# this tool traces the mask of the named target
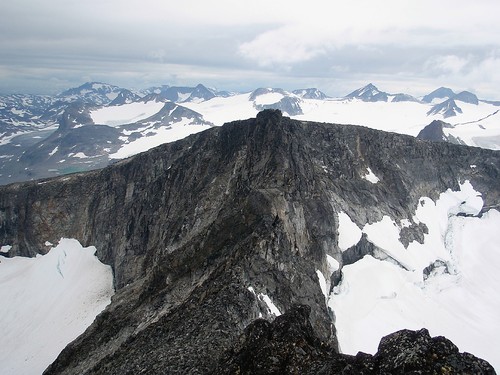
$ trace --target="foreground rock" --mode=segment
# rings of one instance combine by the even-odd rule
[[[413,217],[419,197],[435,198],[448,188],[456,190],[460,181],[469,180],[482,194],[486,207],[494,207],[500,199],[500,153],[444,143],[424,142],[411,137],[377,131],[361,127],[295,121],[281,116],[280,111],[263,111],[256,118],[228,124],[149,151],[101,170],[42,181],[0,187],[0,243],[12,246],[6,256],[33,256],[43,251],[45,241],[55,243],[62,237],[77,238],[84,246],[95,245],[99,259],[113,268],[116,293],[111,304],[80,337],[67,347],[47,370],[46,374],[197,374],[213,372],[219,365],[223,354],[236,343],[247,325],[261,316],[269,321],[295,304],[306,304],[311,310],[309,318],[316,337],[335,352],[337,347],[333,312],[328,310],[316,271],[329,276],[329,256],[344,266],[343,254],[338,245],[338,212],[345,212],[359,227],[382,219],[384,215],[400,220]],[[404,231],[405,240],[422,238],[426,226],[413,225]],[[365,179],[369,169],[380,179],[376,184]],[[327,279],[333,285],[340,276],[338,272]],[[355,262],[361,250],[344,261]]]
[[[410,374],[495,374],[494,369],[487,362],[468,353],[460,353],[458,349],[452,342],[441,336],[432,338],[426,328],[418,331],[402,330],[382,338],[377,352],[374,356],[362,353],[352,356],[340,354],[333,348],[319,339],[315,334],[309,321],[310,308],[305,305],[295,305],[286,313],[278,317],[271,323],[262,319],[256,320],[247,327],[238,344],[226,353],[212,374],[239,374],[244,375],[273,374],[312,374]]]

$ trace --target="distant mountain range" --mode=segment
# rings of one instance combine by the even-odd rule
[[[19,95],[0,95],[0,184],[33,179],[104,167],[115,160],[145,151],[162,143],[170,142],[223,123],[255,116],[258,112],[267,109],[279,109],[287,116],[301,120],[364,125],[373,128],[416,136],[434,121],[446,121],[446,125],[425,133],[434,135],[432,140],[458,143],[500,150],[499,102],[481,100],[467,90],[456,94],[452,89],[442,87],[420,98],[403,93],[392,94],[380,90],[371,83],[340,98],[332,98],[314,87],[289,91],[278,88],[259,88],[247,93],[237,93],[212,89],[200,84],[194,87],[164,85],[136,91],[100,82],[89,82],[55,96]]]

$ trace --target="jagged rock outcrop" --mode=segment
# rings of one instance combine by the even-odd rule
[[[417,138],[437,142],[449,142],[455,144],[465,144],[461,140],[451,135],[446,135],[443,128],[450,128],[454,127],[450,124],[439,120],[433,120],[430,124],[426,126],[418,133]]]
[[[328,275],[326,254],[336,259],[342,267],[343,257],[338,245],[338,212],[343,211],[360,227],[388,215],[396,219],[411,218],[421,196],[435,197],[448,188],[457,189],[459,180],[469,179],[482,194],[486,206],[493,206],[500,199],[500,154],[494,151],[421,141],[411,137],[358,127],[295,121],[282,116],[280,111],[268,110],[249,120],[233,122],[138,155],[101,170],[46,180],[0,187],[0,243],[12,245],[7,256],[22,255],[31,256],[44,251],[46,240],[55,243],[62,237],[76,238],[85,246],[96,245],[98,257],[113,268],[117,292],[111,304],[80,337],[68,346],[45,373],[50,374],[101,374],[148,373],[189,374],[214,372],[224,352],[233,346],[246,327],[261,315],[269,320],[274,317],[262,296],[267,296],[282,313],[297,303],[311,306],[310,321],[316,336],[335,350],[337,346],[334,326],[318,281],[316,269]],[[364,179],[368,167],[380,181],[374,184]]]
[[[420,101],[416,98],[410,95],[402,93],[397,93],[399,94],[395,94],[392,100],[392,102],[418,102]]]
[[[304,89],[301,89],[295,90],[294,89],[292,93],[304,99],[310,99],[323,100],[327,98],[328,96],[324,93],[316,88],[308,88]]]
[[[454,97],[455,93],[449,88],[443,87],[441,87],[424,96],[422,99],[423,102],[430,103],[434,100],[437,99],[449,99]]]
[[[381,92],[377,87],[370,83],[362,88],[356,90],[347,95],[345,98],[350,99],[359,99],[363,101],[370,102],[375,102],[382,101],[387,102],[389,94],[385,92]]]
[[[122,89],[118,94],[116,98],[107,105],[112,106],[116,106],[131,103],[136,101],[140,101],[141,97],[135,93],[131,91],[126,89]]]
[[[296,97],[285,96],[280,100],[276,103],[270,104],[254,105],[260,111],[268,109],[280,110],[282,112],[292,116],[298,115],[302,115],[303,113],[302,109],[300,105],[302,101]]]
[[[452,117],[457,115],[457,113],[462,113],[462,109],[457,105],[454,99],[449,99],[441,103],[435,105],[427,112],[427,116],[432,115],[442,114],[443,118],[447,118]]]
[[[450,341],[443,337],[431,337],[425,328],[418,331],[402,330],[382,338],[376,355],[362,353],[352,356],[339,354],[335,349],[320,340],[315,334],[309,321],[310,307],[298,304],[272,322],[261,319],[250,324],[245,330],[237,344],[225,353],[220,362],[212,373],[218,375],[231,374],[252,375],[267,374],[306,374],[406,374],[410,373],[427,374],[495,374],[494,370],[487,362],[467,353],[460,353],[457,347]]]

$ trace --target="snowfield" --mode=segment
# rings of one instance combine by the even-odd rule
[[[91,111],[90,115],[95,124],[101,125],[116,126],[134,123],[138,121],[143,120],[159,112],[163,108],[164,104],[163,102],[150,101],[148,102],[137,102],[116,106],[103,107],[97,110]]]
[[[172,124],[168,127],[152,128],[146,127],[142,132],[144,136],[129,143],[125,143],[118,151],[112,154],[108,154],[110,159],[122,159],[148,150],[164,143],[173,142],[177,140],[182,139],[190,135],[209,129],[212,126],[206,125],[194,124],[188,119],[183,119],[183,120]]]
[[[427,328],[432,336],[442,335],[453,341],[461,351],[467,351],[490,362],[498,371],[500,367],[500,358],[498,354],[500,331],[500,300],[497,296],[500,288],[500,211],[490,210],[481,217],[477,216],[484,204],[480,195],[467,180],[456,193],[450,190],[441,194],[439,199],[435,202],[428,198],[421,198],[412,221],[425,223],[429,231],[423,244],[411,242],[406,250],[399,240],[399,232],[408,222],[398,223],[386,216],[379,222],[355,229],[345,213],[340,214],[339,238],[343,241],[343,248],[359,235],[358,230],[367,234],[369,241],[376,245],[381,252],[390,257],[381,260],[368,255],[356,263],[342,267],[343,278],[330,295],[328,305],[335,312],[338,337],[342,353],[355,354],[359,351],[375,354],[381,337],[398,330]],[[435,262],[435,267],[425,276],[424,269]]]
[[[16,257],[12,258],[0,257],[0,314],[2,321],[0,328],[0,374],[11,375],[19,374],[28,375],[40,375],[56,358],[65,346],[86,330],[92,323],[97,315],[109,304],[114,293],[112,268],[103,264],[95,257],[96,247],[83,248],[77,240],[63,238],[56,247],[52,248],[46,255],[33,258]]]
[[[341,124],[360,125],[379,130],[417,136],[420,131],[434,120],[441,120],[451,124],[453,128],[444,129],[445,134],[459,138],[468,145],[500,150],[500,107],[480,101],[478,105],[457,101],[457,105],[464,111],[453,117],[444,118],[442,114],[427,115],[428,111],[432,108],[432,104],[416,102],[391,102],[391,96],[388,102],[367,102],[357,99],[301,99],[300,105],[304,114],[289,117],[299,120]],[[258,112],[255,105],[262,104],[273,104],[279,101],[284,95],[277,93],[269,93],[258,96],[255,101],[249,100],[250,93],[232,96],[227,98],[218,97],[199,103],[183,103],[184,106],[202,114],[205,119],[219,126],[227,122],[255,117]]]

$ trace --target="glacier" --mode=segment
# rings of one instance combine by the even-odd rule
[[[433,336],[442,335],[450,339],[463,350],[474,353],[488,360],[496,369],[500,369],[498,347],[494,345],[500,335],[500,321],[498,317],[500,301],[496,296],[500,287],[500,211],[490,210],[481,214],[483,203],[480,195],[467,180],[460,185],[460,191],[446,190],[435,202],[425,197],[420,199],[414,217],[408,220],[424,223],[429,228],[423,244],[413,241],[405,248],[399,239],[399,232],[404,223],[398,223],[386,216],[379,222],[365,225],[363,231],[377,248],[391,257],[382,260],[366,254],[361,260],[342,268],[342,279],[329,296],[328,305],[334,311],[340,348],[343,353],[355,355],[359,351],[375,354],[380,338],[399,329],[419,329],[425,326]],[[340,213],[341,222],[339,238],[352,238],[353,229],[345,217],[345,213]],[[425,269],[432,264],[436,265],[426,273]]]
[[[16,257],[10,258],[0,257],[0,315],[2,323],[0,327],[0,374],[13,374],[38,375],[57,358],[62,349],[82,333],[91,325],[95,318],[110,302],[114,291],[111,267],[102,264],[95,255],[96,247],[82,247],[78,240],[62,238],[57,246],[51,248],[46,255],[40,255],[35,258]]]

